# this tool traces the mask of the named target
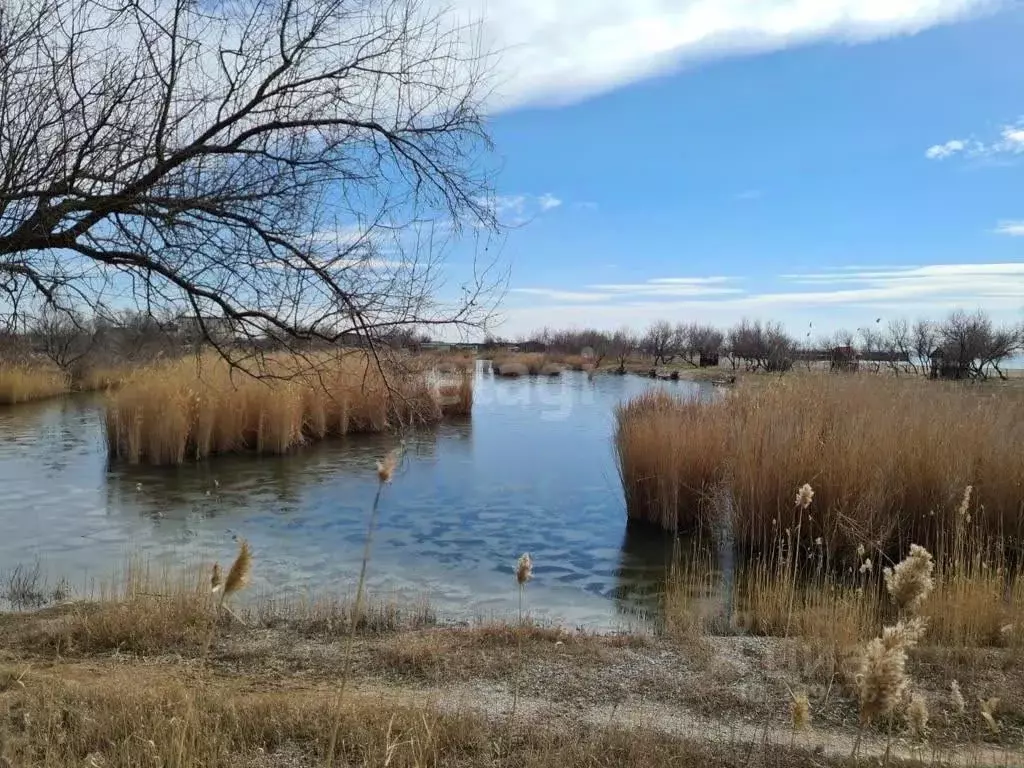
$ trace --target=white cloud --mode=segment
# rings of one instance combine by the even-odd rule
[[[994,231],[999,234],[1020,237],[1024,237],[1024,220],[1017,220],[1013,221],[1003,221],[999,223]]]
[[[750,190],[745,190],[735,195],[735,199],[739,201],[749,201],[758,199],[762,197],[762,193],[761,190],[755,189],[748,189]]]
[[[525,104],[569,102],[685,65],[724,57],[770,51],[825,40],[857,42],[917,32],[933,25],[952,22],[1005,4],[996,0],[633,0],[431,0],[435,7],[450,8],[461,23],[481,20],[480,36],[485,50],[496,50],[495,107],[504,108]]]
[[[1024,127],[1016,126],[1006,126],[1001,133],[1003,142],[1007,149],[1011,151],[1024,151]]]
[[[981,158],[998,155],[1013,155],[1024,154],[1024,120],[1012,125],[1005,125],[1000,130],[998,139],[987,142],[976,140],[953,139],[944,143],[931,146],[925,152],[926,158],[934,160],[943,160],[958,154],[973,158]]]
[[[527,195],[497,195],[492,202],[493,208],[496,214],[502,214],[507,212],[511,212],[517,214],[522,214],[527,201]]]
[[[561,206],[563,201],[550,193],[545,193],[538,198],[537,202],[543,212]]]
[[[966,147],[965,141],[956,139],[937,145],[931,146],[926,150],[925,155],[928,159],[944,159],[963,151]]]
[[[487,199],[480,199],[480,203],[490,207],[499,221],[504,225],[511,226],[517,226],[528,223],[531,219],[560,207],[564,203],[561,199],[549,192],[541,195],[523,194],[497,195]]]

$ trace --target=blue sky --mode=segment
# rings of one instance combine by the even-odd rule
[[[515,225],[503,247],[512,272],[498,333],[513,336],[544,326],[642,327],[657,318],[728,323],[745,316],[783,320],[791,329],[856,327],[879,318],[937,316],[953,307],[986,308],[997,320],[1024,321],[1024,10],[1013,4],[967,0],[699,0],[489,0],[482,12],[485,41],[502,46],[492,126],[500,162],[499,208],[503,221]]]

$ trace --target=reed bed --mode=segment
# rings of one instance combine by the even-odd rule
[[[0,363],[0,404],[14,404],[43,399],[70,392],[70,378],[54,366],[19,363]]]
[[[958,502],[966,485],[972,485],[971,524],[983,538],[1019,543],[1024,532],[1024,399],[1012,391],[863,376],[806,375],[755,385],[745,385],[712,402],[682,399],[660,392],[649,392],[618,408],[615,443],[629,516],[671,530],[728,527],[737,543],[749,549],[769,550],[780,531],[797,528],[801,512],[793,503],[793,491],[804,481],[812,482],[816,493],[813,517],[803,519],[805,535],[822,538],[827,552],[852,551],[858,544],[893,554],[913,542],[928,546],[951,540],[958,523]]]
[[[468,415],[472,406],[472,373],[441,374],[419,365],[387,365],[383,368],[360,352],[318,357],[314,360],[285,356],[268,359],[263,376],[255,377],[232,370],[221,358],[210,356],[158,363],[134,372],[120,387],[109,394],[106,422],[110,456],[133,463],[174,464],[203,459],[216,454],[253,451],[268,454],[285,453],[306,442],[357,433],[375,433],[411,426],[433,424],[450,415]]]
[[[498,353],[491,358],[492,366],[496,375],[510,377],[532,375],[553,376],[560,375],[564,370],[581,371],[593,370],[593,366],[586,358],[580,355],[567,355],[544,353]]]

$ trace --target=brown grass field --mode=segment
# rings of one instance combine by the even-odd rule
[[[804,375],[744,383],[712,402],[681,399],[659,392],[645,394],[619,408],[617,416],[616,446],[629,517],[673,530],[731,528],[736,541],[747,547],[768,550],[780,532],[797,527],[801,517],[793,502],[793,489],[808,481],[816,490],[814,519],[802,521],[805,536],[822,537],[827,552],[850,552],[859,545],[892,553],[913,541],[930,547],[950,538],[960,520],[956,512],[965,486],[973,486],[969,524],[989,540],[1020,541],[1024,533],[1024,399],[1015,388],[991,388],[872,376]]]
[[[380,366],[361,352],[318,356],[314,359],[285,356],[270,358],[265,365],[265,375],[257,378],[230,368],[224,360],[214,355],[159,363],[134,371],[110,394],[106,417],[110,455],[132,463],[175,464],[228,452],[284,453],[309,440],[436,423],[446,416],[467,416],[472,409],[472,369],[459,368],[455,373],[439,373],[430,361],[412,359]]]

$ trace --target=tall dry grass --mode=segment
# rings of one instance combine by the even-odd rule
[[[400,427],[435,423],[448,415],[468,415],[472,406],[473,376],[468,372],[441,375],[423,366],[409,365],[381,367],[361,353],[344,353],[311,360],[282,356],[267,361],[266,375],[256,378],[233,370],[219,357],[209,356],[157,363],[134,372],[109,398],[106,419],[108,445],[112,456],[134,463],[177,464],[221,453],[252,451],[275,454],[286,452],[307,441],[356,433],[381,432]]]
[[[726,520],[739,544],[767,550],[778,531],[797,526],[799,511],[793,504],[794,489],[808,480],[816,491],[813,517],[805,522],[805,532],[823,538],[827,549],[848,551],[860,544],[892,553],[914,542],[931,547],[955,530],[957,503],[966,485],[974,486],[974,525],[987,537],[1021,540],[1024,524],[1024,397],[1009,389],[990,390],[931,382],[860,376],[806,375],[742,387],[713,402],[679,399],[657,391],[645,394],[619,408],[615,441],[629,517],[652,522],[667,529],[709,527]]]
[[[732,629],[759,635],[804,638],[832,662],[831,674],[860,645],[877,634],[878,627],[915,615],[924,621],[923,644],[944,649],[1024,648],[1024,578],[1019,564],[1007,560],[1005,541],[986,539],[979,529],[967,523],[967,505],[961,502],[955,511],[963,521],[950,539],[942,541],[933,553],[912,544],[898,564],[887,560],[885,554],[860,546],[851,553],[855,561],[829,554],[821,537],[811,538],[797,529],[778,530],[771,549],[740,561],[731,580],[731,592],[725,595],[719,610],[729,607]],[[721,577],[709,557],[691,556],[681,563],[679,553],[668,579],[664,606],[667,628],[689,624],[693,617],[693,594],[714,593]],[[815,513],[813,504],[806,513]]]
[[[40,364],[10,363],[0,362],[0,404],[14,404],[47,398],[66,393],[71,390],[69,377],[54,366]]]

